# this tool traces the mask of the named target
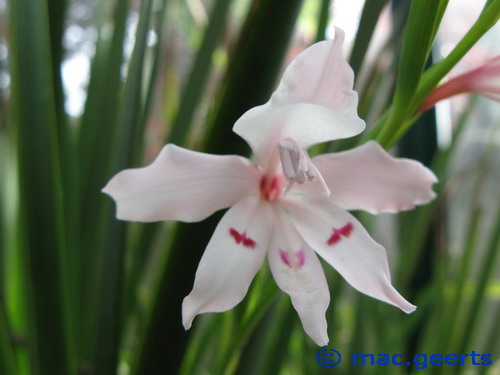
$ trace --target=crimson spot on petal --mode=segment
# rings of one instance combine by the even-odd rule
[[[283,263],[289,267],[295,270],[297,270],[301,268],[305,263],[305,255],[304,250],[300,250],[296,252],[288,251],[284,251],[280,249],[279,251],[280,257]]]
[[[336,244],[344,237],[348,238],[351,234],[353,229],[353,223],[349,222],[340,228],[332,228],[333,232],[332,234],[327,241],[327,245],[331,246]]]
[[[339,231],[335,229],[332,230],[334,231],[333,233],[330,237],[327,242],[328,245],[331,246],[337,243],[341,240],[341,237]]]
[[[230,227],[229,232],[230,236],[233,237],[233,238],[236,243],[237,244],[241,244],[245,247],[250,248],[255,248],[256,244],[256,243],[252,238],[248,237],[247,238],[246,232],[241,233],[236,230],[237,229],[231,228]]]
[[[341,235],[345,237],[349,237],[353,229],[353,226],[351,222],[349,222],[341,228],[340,229],[339,231]]]

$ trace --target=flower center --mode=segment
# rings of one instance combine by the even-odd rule
[[[282,193],[282,182],[282,177],[278,175],[271,177],[265,174],[261,177],[260,184],[260,191],[262,199],[272,202],[278,200]]]
[[[292,138],[285,138],[280,141],[278,148],[284,175],[288,182],[284,195],[286,195],[291,189],[294,183],[302,184],[307,181],[310,182],[317,180],[320,182],[324,196],[329,197],[331,193],[321,174],[310,158],[306,151]]]

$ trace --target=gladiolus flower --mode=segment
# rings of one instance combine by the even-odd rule
[[[357,115],[357,94],[353,89],[353,72],[341,54],[344,33],[337,29],[335,39],[315,44],[296,57],[287,68],[279,86],[266,104],[250,109],[235,124],[233,130],[247,141],[257,156],[257,163],[236,155],[217,156],[187,150],[171,144],[165,146],[155,161],[147,167],[121,171],[102,189],[117,202],[117,217],[123,220],[149,222],[163,220],[200,221],[218,210],[230,207],[219,223],[207,247],[197,270],[193,289],[183,302],[182,311],[184,328],[189,329],[195,316],[201,313],[225,311],[234,307],[243,299],[255,275],[267,257],[272,274],[279,287],[289,295],[307,334],[319,345],[326,345],[328,341],[325,313],[330,299],[327,282],[316,253],[329,263],[358,291],[395,306],[408,313],[416,308],[404,299],[391,284],[385,249],[374,241],[356,218],[346,211],[359,209],[374,213],[405,210],[430,201],[434,196],[431,187],[436,181],[434,174],[416,161],[393,158],[373,141],[352,150],[310,158],[306,149],[315,144],[356,135],[364,130],[365,124]]]
[[[438,102],[458,94],[465,93],[476,93],[500,102],[500,56],[496,56],[475,69],[455,77],[434,89],[425,100],[421,107],[421,112],[432,108]]]

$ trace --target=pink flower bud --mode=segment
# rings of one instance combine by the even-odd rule
[[[437,102],[455,95],[463,93],[476,93],[500,102],[500,56],[496,56],[475,69],[455,77],[451,79],[447,82],[437,87],[431,92],[422,105],[420,110],[424,111],[433,107]]]

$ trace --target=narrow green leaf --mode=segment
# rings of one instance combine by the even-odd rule
[[[116,159],[113,167],[115,171],[139,164],[142,157],[143,136],[145,124],[140,121],[143,110],[144,102],[143,88],[144,68],[144,60],[151,17],[152,6],[153,0],[144,0],[142,6],[138,25],[135,37],[135,45],[131,58],[120,112],[118,146]]]
[[[80,268],[82,272],[80,286],[80,292],[82,303],[81,332],[80,336],[81,344],[80,360],[91,364],[96,353],[97,320],[99,307],[99,295],[104,257],[105,237],[112,234],[106,232],[112,208],[111,201],[100,192],[112,174],[118,136],[118,121],[119,101],[122,93],[121,70],[123,62],[123,46],[129,6],[129,0],[122,0],[115,3],[113,29],[111,37],[106,26],[107,19],[103,19],[100,28],[100,35],[96,49],[96,54],[92,63],[91,73],[84,113],[81,121],[78,138],[79,201],[80,232],[85,235],[81,235]],[[101,3],[98,14],[106,15],[105,3]]]
[[[274,0],[255,0],[254,4],[250,9],[239,43],[233,51],[228,71],[223,83],[220,96],[215,107],[215,116],[208,120],[210,125],[206,138],[204,150],[212,153],[223,154],[240,153],[248,147],[244,141],[232,131],[232,126],[245,111],[255,106],[263,104],[268,100],[275,86],[283,61],[297,16],[302,5],[302,0]]]
[[[490,236],[487,245],[486,252],[480,267],[479,277],[475,291],[466,320],[463,326],[463,333],[461,341],[459,343],[457,352],[464,353],[470,346],[471,341],[477,333],[477,327],[481,320],[480,315],[486,302],[486,292],[487,286],[493,275],[500,252],[500,231],[497,229],[500,228],[500,210],[498,208]]]
[[[128,313],[138,308],[135,297],[137,290],[137,286],[140,282],[142,273],[151,253],[156,240],[163,227],[162,223],[143,223],[138,225],[138,232],[134,239],[127,243],[128,246],[126,263],[128,268],[126,275],[127,279],[125,289],[126,296],[125,299],[127,305],[125,309]],[[167,0],[162,0],[158,7],[153,3],[153,8],[154,24],[153,28],[158,38],[151,54],[152,65],[149,69],[145,68],[143,72],[143,80],[147,81],[145,91],[139,122],[136,126],[140,127],[145,132],[152,106],[155,89],[159,80],[158,74],[160,65],[164,31],[163,28],[166,12],[166,4]],[[138,155],[142,153],[138,151],[143,147],[144,139],[144,134],[133,140],[141,143],[133,147]],[[135,160],[133,164],[140,164],[139,160]]]
[[[160,6],[153,5],[154,11],[156,14],[154,18],[154,25],[153,30],[155,31],[157,38],[156,44],[152,53],[152,59],[153,61],[151,69],[149,71],[149,77],[146,89],[145,99],[143,108],[143,112],[140,120],[143,127],[146,126],[147,122],[153,102],[153,95],[158,82],[158,75],[161,59],[161,54],[163,45],[164,29],[163,30],[167,11],[167,0],[161,0]]]
[[[470,270],[472,263],[474,252],[478,244],[477,240],[482,217],[481,210],[475,209],[471,216],[471,220],[466,238],[466,242],[460,262],[460,266],[454,287],[454,290],[451,304],[442,326],[442,332],[440,336],[441,340],[440,345],[436,345],[436,350],[442,350],[447,347],[450,354],[455,348],[455,340],[457,336],[454,332],[458,319],[460,308],[464,299],[464,294],[466,283],[468,279]]]
[[[225,28],[228,14],[229,6],[232,0],[216,0],[210,16],[209,23],[205,32],[203,41],[198,51],[193,65],[190,72],[188,80],[183,89],[179,107],[174,120],[169,137],[169,142],[180,144],[185,142],[193,118],[197,109],[209,77],[210,69],[212,66],[212,57],[218,42]]]
[[[435,1],[437,0],[422,0],[420,1],[412,1],[404,34],[401,55],[398,67],[398,77],[394,97],[394,111],[400,108],[403,109],[407,106],[409,101],[413,96],[418,84],[425,65],[429,55],[430,48],[433,42],[434,32],[436,25],[436,19],[441,13],[437,11],[443,8],[440,4],[448,0]]]
[[[315,40],[317,41],[321,41],[326,39],[326,30],[328,26],[330,15],[330,9],[332,0],[321,0],[321,4],[318,17],[318,22]]]
[[[404,33],[401,55],[399,62],[396,85],[393,103],[389,119],[379,135],[378,140],[382,145],[393,137],[395,131],[408,114],[408,109],[413,98],[429,55],[430,49],[432,45],[438,18],[442,15],[442,3],[447,3],[448,0],[423,0],[419,1],[412,1],[407,23]]]
[[[500,18],[500,0],[491,0],[486,3],[481,14],[475,23],[447,57],[434,65],[426,71],[423,75],[413,98],[407,109],[407,116],[419,115],[417,111],[427,96],[476,43],[489,29],[495,25]],[[401,126],[394,122],[390,125],[384,124],[383,131],[378,135],[378,140],[385,145],[394,145],[404,133],[411,127],[414,122],[407,118]],[[437,18],[441,17],[444,10],[441,5],[438,9]],[[379,128],[386,119],[380,119],[375,127]],[[437,22],[433,27],[433,34],[436,34]],[[388,130],[390,126],[391,130]]]
[[[292,306],[288,297],[282,293],[280,293],[274,304],[275,308],[273,308],[265,315],[252,335],[248,344],[242,349],[243,358],[236,374],[239,375],[262,374],[273,375],[278,373],[287,359],[288,352],[285,349],[291,337],[295,325],[300,325],[297,314]]]
[[[63,44],[63,40],[67,19],[68,0],[47,0],[48,10],[51,58],[51,64],[56,118],[59,153],[61,157],[62,184],[64,192],[64,211],[68,265],[71,269],[69,282],[72,311],[80,311],[77,289],[80,276],[78,250],[80,244],[78,230],[78,207],[75,203],[78,199],[77,155],[74,134],[70,126],[65,109],[65,95],[63,87],[61,68],[65,53]],[[72,330],[78,330],[77,325]]]
[[[370,1],[365,1],[358,27],[352,51],[349,60],[350,65],[352,67],[356,77],[360,71],[373,34],[374,30],[384,6],[387,4],[388,0],[374,0]]]
[[[471,112],[475,102],[471,101],[458,121],[458,125],[453,136],[451,145],[448,148],[439,150],[434,159],[431,167],[438,179],[439,183],[433,186],[433,190],[437,193],[438,197],[435,201],[427,205],[419,207],[411,214],[411,221],[406,222],[404,227],[407,229],[403,234],[403,238],[406,238],[406,251],[401,254],[397,268],[398,272],[395,278],[397,284],[407,284],[409,275],[413,274],[418,263],[417,261],[425,239],[425,235],[432,224],[432,216],[436,210],[441,204],[443,188],[446,184],[447,165],[456,151],[459,142],[469,120]]]
[[[0,293],[0,374],[17,375],[17,366],[15,360],[14,350],[12,346],[12,342],[9,325],[8,323],[2,295]]]
[[[59,153],[53,83],[47,5],[45,1],[14,0],[10,2],[11,15],[13,67],[13,115],[17,130],[20,190],[21,198],[21,215],[23,230],[23,244],[26,260],[25,270],[26,284],[29,289],[30,335],[29,339],[33,372],[37,374],[64,375],[76,372],[75,352],[72,331],[70,301],[68,288],[69,282],[65,247],[60,157]]]
[[[436,64],[426,71],[418,87],[418,90],[412,102],[412,109],[415,111],[425,98],[449,72],[489,29],[495,25],[500,18],[500,0],[493,0],[487,2],[482,12],[477,20],[471,28],[445,59]]]
[[[124,313],[123,308],[126,303],[124,299],[125,293],[124,289],[125,223],[115,220],[114,215],[110,215],[106,233],[106,244],[104,251],[102,274],[102,285],[100,289],[100,300],[98,312],[98,328],[95,363],[95,373],[104,375],[116,372],[121,339],[124,323]],[[135,44],[131,58],[119,114],[119,132],[117,138],[117,150],[113,163],[113,173],[138,163],[141,157],[143,140],[144,124],[140,122],[144,103],[143,92],[144,60],[151,17],[153,0],[145,0],[142,5],[137,30],[135,36]]]

